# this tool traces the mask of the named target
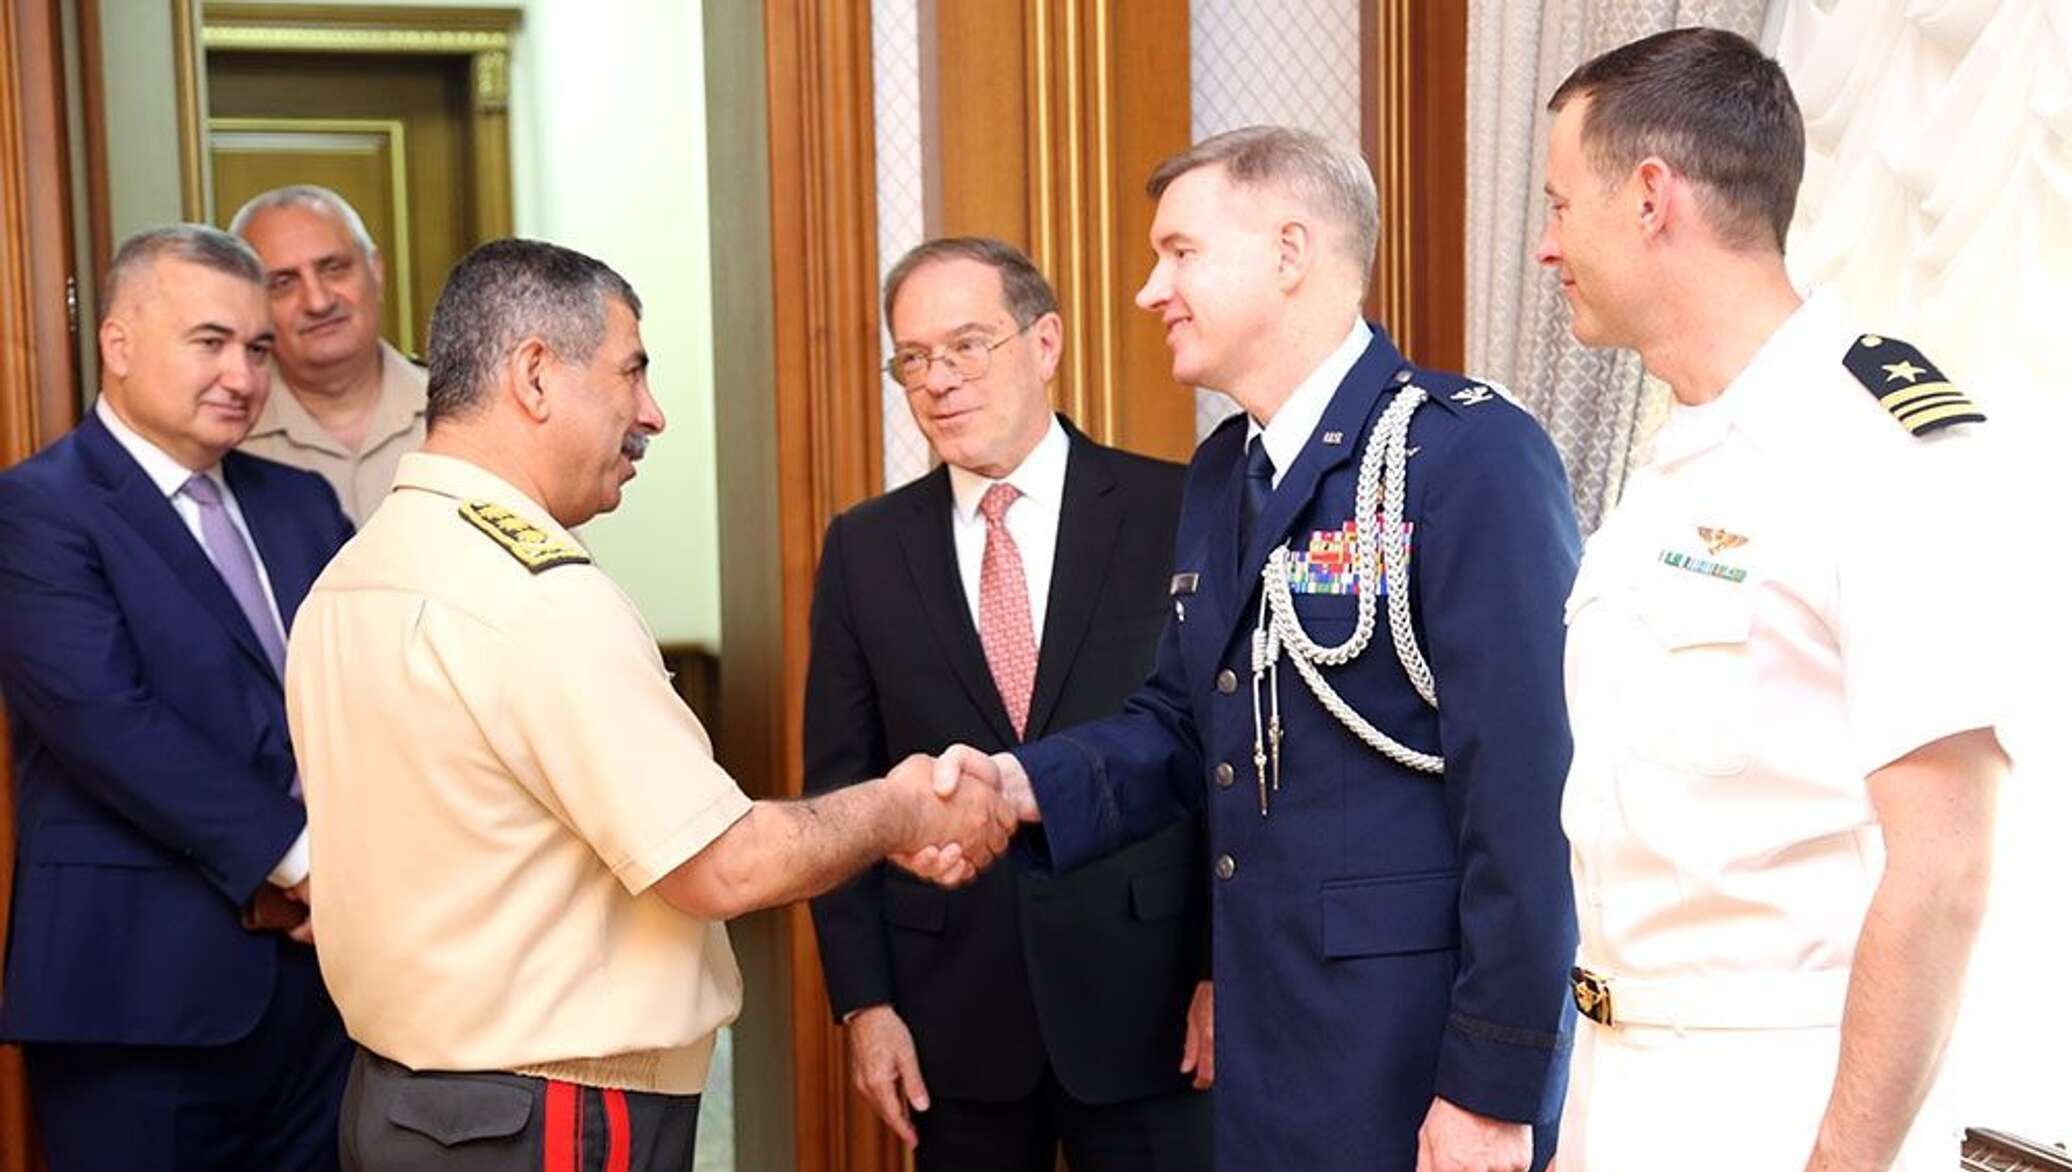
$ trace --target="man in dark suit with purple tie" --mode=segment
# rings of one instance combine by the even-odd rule
[[[0,686],[12,725],[19,838],[0,1039],[24,1044],[32,1103],[52,1172],[335,1169],[336,1118],[350,1050],[320,978],[301,906],[310,864],[280,682],[287,630],[309,585],[352,531],[329,487],[317,476],[233,451],[264,405],[271,331],[258,259],[238,239],[202,226],[147,231],[123,244],[110,268],[99,334],[102,396],[75,431],[0,477]]]

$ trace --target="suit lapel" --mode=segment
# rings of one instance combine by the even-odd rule
[[[1028,738],[1033,740],[1046,732],[1062,690],[1084,641],[1117,543],[1126,506],[1103,454],[1066,422],[1070,445],[1044,628],[1027,727]]]
[[[213,615],[231,637],[271,679],[274,670],[226,583],[169,501],[95,416],[89,413],[77,429],[117,514],[157,553],[174,576],[203,608]]]
[[[925,619],[935,634],[953,672],[1002,744],[1016,744],[1013,728],[987,664],[963,591],[951,527],[952,502],[947,468],[939,465],[929,476],[927,490],[917,496],[908,512],[898,520],[898,533]]]
[[[1395,389],[1390,377],[1404,362],[1385,332],[1376,327],[1369,346],[1342,381],[1298,457],[1268,499],[1254,529],[1249,547],[1241,552],[1234,581],[1233,598],[1250,599],[1269,553],[1280,545],[1297,519],[1309,508],[1325,477],[1351,460],[1364,441],[1375,407]],[[1241,460],[1235,469],[1229,490],[1231,538],[1223,544],[1235,547],[1236,495],[1244,471]],[[1225,644],[1240,617],[1253,614],[1253,607],[1239,604],[1226,617]],[[1324,442],[1333,435],[1336,442]]]

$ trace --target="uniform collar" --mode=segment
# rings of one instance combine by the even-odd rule
[[[196,473],[132,428],[120,418],[104,396],[98,396],[93,410],[111,435],[134,460],[161,494],[169,499],[175,496]],[[201,471],[222,489],[226,488],[219,463]]]
[[[1010,483],[1022,496],[1046,503],[1054,511],[1061,505],[1069,451],[1069,441],[1057,417],[1053,413],[1048,429],[1041,440],[1020,465],[1000,480],[993,480],[958,466],[949,466],[953,506],[961,520],[968,523],[975,517],[985,492],[996,483]]]
[[[1838,298],[1827,290],[1814,291],[1771,335],[1715,400],[1695,407],[1672,400],[1669,418],[1653,440],[1656,461],[1667,463],[1689,458],[1721,442],[1733,430],[1760,442],[1785,438],[1806,429],[1807,372],[1838,361],[1846,346],[1843,309]]]
[[[426,391],[421,379],[412,376],[412,364],[384,341],[379,343],[381,354],[381,385],[362,449],[369,452],[395,437],[413,429],[426,410]],[[289,389],[276,362],[272,372],[271,393],[249,438],[284,433],[292,443],[348,459],[355,455],[322,426]]]
[[[588,548],[554,519],[546,507],[513,485],[478,465],[456,457],[418,451],[402,455],[391,492],[415,489],[451,498],[460,503],[486,501],[509,509],[549,536],[579,549]]]
[[[1373,334],[1366,322],[1356,317],[1345,339],[1300,383],[1265,426],[1248,417],[1247,445],[1253,436],[1263,436],[1265,449],[1273,464],[1275,486],[1293,465],[1322,418],[1337,389],[1368,348]]]

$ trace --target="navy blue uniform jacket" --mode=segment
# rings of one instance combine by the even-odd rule
[[[1176,547],[1171,608],[1153,673],[1120,714],[1015,750],[1035,786],[1043,832],[1024,836],[1039,865],[1068,870],[1199,809],[1210,832],[1219,1165],[1255,1172],[1411,1172],[1418,1128],[1435,1093],[1482,1115],[1535,1123],[1538,1168],[1551,1154],[1573,1024],[1565,977],[1576,945],[1567,851],[1557,811],[1571,749],[1562,695],[1563,604],[1577,565],[1579,540],[1561,461],[1538,423],[1502,396],[1460,377],[1411,367],[1379,329],[1259,516],[1250,549],[1235,549],[1247,433],[1239,416],[1204,440],[1189,468]],[[1284,658],[1278,675],[1284,731],[1281,787],[1262,818],[1253,760],[1250,637],[1258,621],[1260,571],[1271,549],[1351,521],[1359,460],[1372,424],[1405,384],[1430,393],[1410,425],[1405,518],[1413,527],[1409,576],[1417,633],[1437,682],[1438,710],[1422,703],[1392,652],[1382,612],[1367,652],[1325,676],[1370,721],[1410,747],[1445,756],[1444,777],[1410,772],[1364,746],[1323,708]],[[1296,594],[1295,607],[1314,640],[1341,643],[1354,627],[1354,595]]]
[[[0,477],[0,681],[11,723],[19,838],[0,1036],[10,1041],[200,1046],[233,1042],[253,1029],[273,994],[279,936],[242,930],[239,913],[304,825],[279,680],[229,590],[173,507],[97,417],[90,414],[72,433]],[[352,533],[329,487],[318,476],[234,452],[221,464],[268,574],[285,627],[321,568]]]

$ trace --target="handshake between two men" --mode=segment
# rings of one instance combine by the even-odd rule
[[[922,843],[918,849],[893,853],[891,861],[918,876],[950,889],[969,883],[1004,851],[1018,823],[1039,821],[1039,812],[1027,776],[1013,756],[1005,753],[990,755],[964,745],[954,745],[935,758],[920,753],[906,759],[887,776],[887,783],[902,785],[927,784],[937,801],[926,805],[911,841]]]

